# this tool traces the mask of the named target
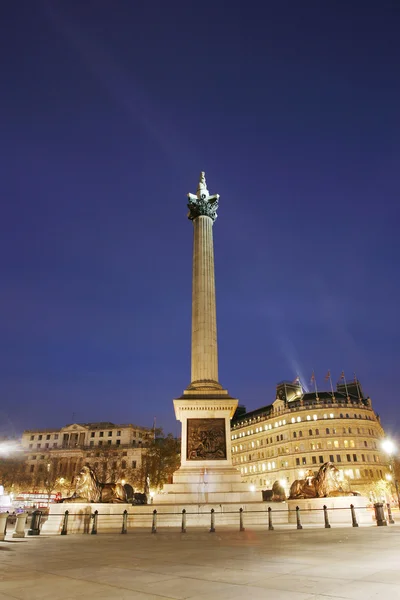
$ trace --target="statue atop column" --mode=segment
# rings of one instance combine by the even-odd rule
[[[189,207],[188,219],[193,220],[200,216],[209,216],[214,222],[217,217],[217,213],[219,196],[218,194],[210,195],[206,185],[205,172],[201,172],[196,195],[189,193],[187,194],[189,201],[187,206]]]

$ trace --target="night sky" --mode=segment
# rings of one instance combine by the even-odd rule
[[[399,371],[400,244],[399,240],[400,108],[400,6],[398,1],[246,1],[17,0],[3,3],[1,20],[0,183],[2,202],[0,242],[0,433],[17,434],[25,428],[60,427],[68,423],[106,420],[152,426],[154,415],[166,432],[179,433],[171,403],[190,382],[190,356],[192,223],[187,220],[186,193],[195,193],[200,170],[205,170],[210,193],[220,193],[219,216],[214,226],[219,347],[221,383],[250,410],[273,402],[276,383],[299,375],[308,386],[313,369],[320,387],[329,368],[335,382],[343,369],[350,380],[356,372],[389,434],[400,432]]]

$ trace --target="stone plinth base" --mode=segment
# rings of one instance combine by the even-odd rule
[[[165,485],[162,493],[157,494],[154,498],[154,504],[189,504],[250,503],[262,501],[261,491],[251,492],[248,485],[242,481],[241,476],[236,468],[229,466],[213,467],[206,469],[182,467],[175,472],[173,478],[173,483]]]
[[[289,513],[289,524],[296,524],[296,505],[300,510],[300,519],[302,525],[319,525],[324,526],[324,517],[323,506],[326,505],[328,509],[328,518],[331,525],[347,525],[351,526],[352,520],[350,505],[353,504],[357,521],[360,525],[365,524],[373,525],[373,516],[374,512],[372,508],[366,508],[369,503],[366,497],[358,496],[342,496],[336,497],[290,500],[288,501]]]

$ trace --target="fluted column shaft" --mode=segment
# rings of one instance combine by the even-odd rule
[[[201,383],[218,383],[218,362],[217,339],[215,284],[213,238],[213,219],[208,216],[199,216],[193,220],[194,232],[192,287],[192,335],[191,380],[192,384]]]

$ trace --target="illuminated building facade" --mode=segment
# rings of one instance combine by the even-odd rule
[[[276,400],[271,404],[250,412],[237,411],[232,421],[231,436],[233,463],[240,471],[244,480],[257,489],[270,489],[275,481],[280,481],[287,494],[294,480],[304,478],[308,471],[316,473],[321,465],[329,461],[333,463],[348,481],[351,489],[355,491],[363,491],[374,482],[385,479],[389,473],[388,459],[381,447],[384,432],[378,416],[374,411],[369,397],[364,397],[360,383],[355,380],[344,385],[339,384],[334,392],[321,391],[304,393],[300,385],[286,382],[280,383],[277,387]]]
[[[21,441],[21,447],[26,457],[27,471],[32,477],[33,482],[38,482],[41,478],[37,476],[45,472],[53,462],[57,461],[57,472],[61,480],[73,480],[83,465],[88,464],[92,466],[98,474],[99,478],[105,477],[105,480],[126,478],[131,479],[132,471],[140,469],[145,448],[154,436],[154,430],[130,424],[116,425],[110,422],[100,422],[98,423],[70,424],[60,429],[45,429],[24,431]]]

